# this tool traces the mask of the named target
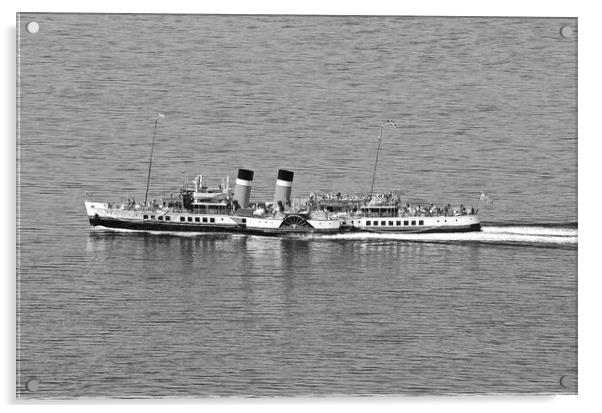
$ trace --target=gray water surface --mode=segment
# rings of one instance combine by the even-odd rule
[[[21,14],[19,33],[19,181],[17,394],[19,398],[260,396],[390,394],[521,393],[574,394],[577,390],[577,19],[150,15]],[[476,205],[482,190],[494,199],[494,208],[479,207],[485,230],[482,234],[425,237],[352,235],[285,239],[230,235],[176,235],[90,231],[82,203],[87,190],[100,199],[143,198],[155,113],[167,115],[159,122],[150,193],[151,199],[177,191],[182,179],[202,173],[215,183],[242,167],[255,170],[254,199],[271,199],[278,168],[295,170],[293,196],[306,196],[311,191],[369,191],[379,128],[383,119],[394,119],[400,127],[384,129],[375,190],[398,190],[409,201]],[[38,34],[27,34],[23,23],[34,20],[41,24]],[[569,23],[575,30],[572,38],[562,38],[560,28]],[[25,389],[32,377],[41,383],[35,392]]]

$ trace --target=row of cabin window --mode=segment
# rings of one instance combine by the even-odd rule
[[[371,226],[369,225],[377,226],[379,225],[379,221],[373,221],[367,220],[366,222],[366,226]],[[407,226],[411,224],[409,223],[411,222],[407,220],[404,220],[402,225]],[[399,221],[395,221],[395,225],[397,226],[401,226],[403,221],[397,220]],[[380,221],[380,225],[382,226],[386,226],[387,225],[387,221]],[[424,225],[424,220],[419,220],[417,225]],[[390,226],[394,226],[394,221],[388,221],[388,225]],[[411,225],[416,225],[416,220],[412,220]]]
[[[158,216],[158,217],[154,215],[150,215],[150,218],[149,215],[143,215],[143,218],[146,219],[154,219],[170,221],[171,219],[171,217],[169,216]]]
[[[171,216],[160,216],[150,215],[150,219],[155,219],[169,221],[171,220]],[[204,217],[202,217],[202,222],[204,223],[211,222],[209,223],[213,223],[215,222],[215,218],[211,217],[210,218]],[[188,222],[193,222],[193,217],[188,217],[180,216],[180,221],[185,223],[187,219]],[[201,217],[194,217],[194,222],[201,222]],[[143,215],[144,220],[145,219],[149,219],[149,215]]]

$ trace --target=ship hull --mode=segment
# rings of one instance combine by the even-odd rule
[[[348,218],[343,220],[342,228],[348,231],[355,231],[385,233],[413,233],[418,234],[431,233],[472,232],[481,231],[481,226],[479,218],[475,215],[460,215],[456,216],[435,216],[431,217],[417,216],[398,216],[362,217]]]
[[[165,210],[147,211],[109,208],[109,204],[86,201],[86,207],[91,227],[137,231],[211,233],[233,233],[267,235],[324,234],[350,231],[384,233],[412,233],[416,234],[433,233],[467,232],[480,231],[481,225],[477,216],[429,217],[357,217],[349,219],[312,219],[308,214],[286,214],[279,217],[259,217],[217,214],[208,214],[202,215],[185,212],[178,212]]]
[[[219,225],[206,225],[190,223],[174,223],[151,221],[133,221],[121,219],[94,217],[89,217],[90,226],[111,229],[120,229],[138,231],[176,232],[209,233],[236,233],[270,235],[277,235],[313,233],[334,233],[350,231],[357,232],[392,233],[410,233],[421,234],[430,233],[475,232],[480,231],[481,227],[480,223],[465,226],[447,227],[440,227],[422,228],[418,230],[414,229],[401,230],[397,229],[370,229],[353,227],[345,228],[318,229],[312,228],[250,228],[245,226]]]

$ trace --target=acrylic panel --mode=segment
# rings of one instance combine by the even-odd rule
[[[27,399],[383,395],[508,394],[577,394],[577,18],[243,15],[185,15],[21,13],[17,17],[17,397]]]

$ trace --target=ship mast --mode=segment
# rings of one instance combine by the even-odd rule
[[[378,140],[378,144],[377,149],[375,162],[373,171],[371,187],[370,192],[370,199],[372,199],[374,185],[377,166],[379,155],[382,139],[383,130],[385,125],[388,125],[394,128],[398,127],[397,126],[392,120],[387,120],[382,122],[380,129]]]
[[[156,120],[155,118],[153,137],[150,155],[149,160],[149,167],[147,181],[145,196],[144,205],[148,204],[147,203],[149,186],[150,182],[151,173],[152,165],[152,161],[155,143],[157,128],[158,121],[159,119],[164,117],[164,115],[160,113],[158,113]]]

